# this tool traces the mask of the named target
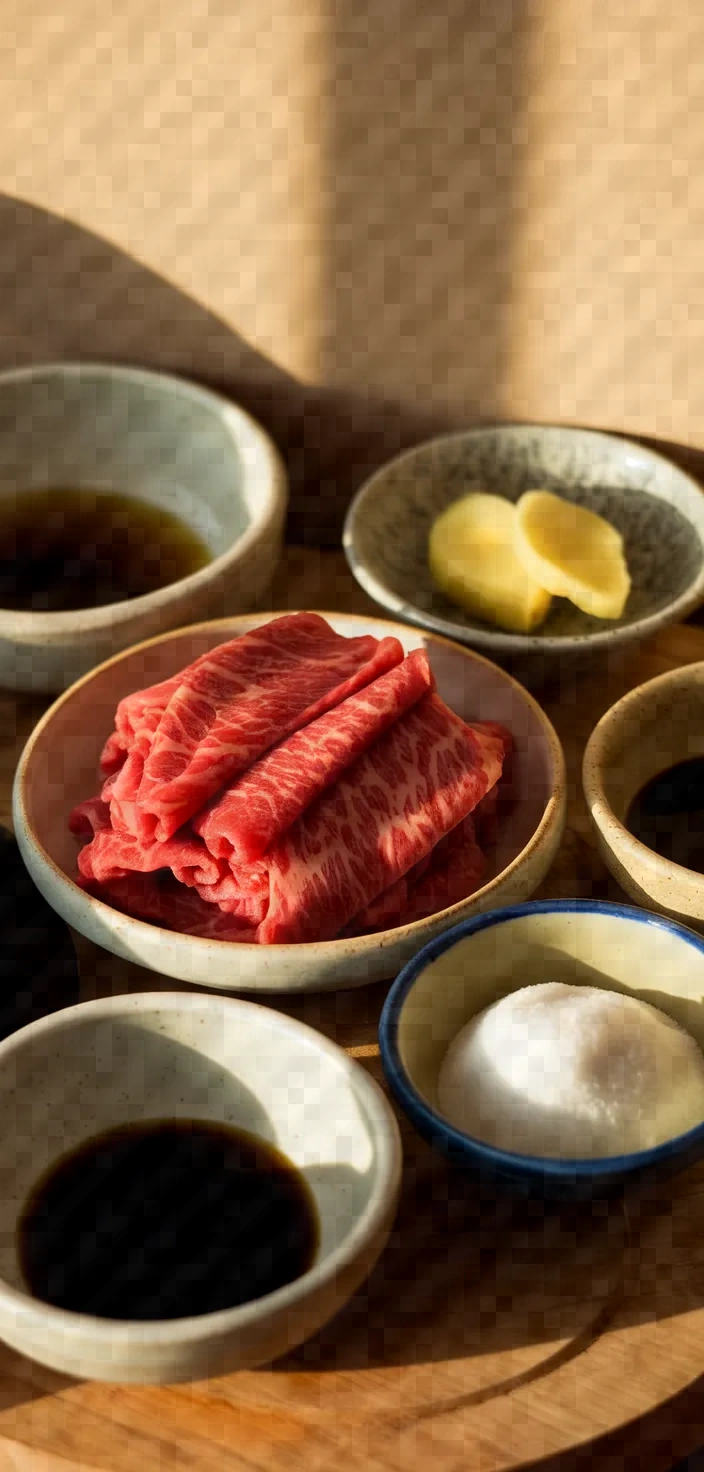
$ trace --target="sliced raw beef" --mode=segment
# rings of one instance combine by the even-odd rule
[[[189,678],[202,660],[202,656],[184,670],[167,680],[123,698],[118,705],[116,713],[116,729],[103,748],[100,760],[101,770],[111,783],[110,796],[115,824],[127,831],[139,832],[139,822],[134,810],[134,799],[141,780],[147,755],[162,717],[171,698],[177,691],[184,680]]]
[[[342,638],[318,615],[298,614],[281,617],[203,655],[183,672],[119,702],[115,731],[103,751],[103,791],[74,809],[69,826],[85,843],[78,861],[82,887],[131,915],[188,934],[249,943],[290,944],[397,926],[445,909],[472,892],[480,884],[484,862],[479,846],[496,820],[497,783],[512,742],[506,729],[491,722],[465,723],[438,698],[425,652],[417,650],[405,659],[397,639]]]
[[[407,906],[396,923],[405,925],[427,917],[458,903],[472,894],[479,886],[484,876],[486,865],[484,854],[478,844],[471,816],[461,822],[449,837],[451,841],[440,855],[434,859],[426,874],[409,893]]]
[[[100,761],[101,770],[105,776],[110,776],[120,770],[127,756],[136,743],[145,756],[154,733],[171,697],[178,688],[186,670],[167,680],[133,693],[121,700],[118,705],[115,718],[115,730],[104,746]]]
[[[279,739],[320,715],[403,659],[403,649],[395,637],[378,641],[370,636],[349,639],[336,634],[318,614],[295,614],[276,619],[210,652],[179,685],[162,715],[145,760],[139,788],[127,791],[121,786],[128,764],[119,772],[111,801],[114,827],[122,822],[145,841],[166,841],[220,789]]]
[[[261,943],[288,943],[332,938],[359,912],[403,875],[472,810],[501,774],[504,746],[497,733],[465,725],[434,693],[421,699],[337,780],[335,786],[319,798],[267,856],[270,878],[270,908],[258,932]]]
[[[154,874],[133,873],[100,886],[84,879],[80,882],[88,892],[126,914],[175,931],[204,938],[251,943],[257,940],[256,930],[215,906],[204,901],[195,890],[178,883],[170,873]]]
[[[111,830],[111,818],[109,805],[101,795],[87,800],[75,807],[70,814],[68,825],[71,832],[78,837],[91,836],[105,830]]]
[[[201,898],[237,918],[240,922],[258,926],[265,918],[269,908],[270,884],[268,866],[260,861],[233,870],[225,867],[224,872],[213,884],[206,884],[200,881],[195,885]]]
[[[191,887],[201,884],[212,885],[217,883],[225,871],[225,867],[209,853],[201,839],[183,834],[162,844],[144,845],[137,838],[112,830],[101,830],[95,833],[93,840],[82,849],[78,857],[79,872],[86,878],[102,884],[131,873],[151,873],[168,868],[179,881]]]
[[[472,816],[468,816],[440,841],[422,864],[416,866],[357,915],[345,929],[345,934],[352,935],[404,925],[436,913],[468,897],[477,888],[485,870],[485,859],[478,845]]]
[[[107,740],[103,748],[100,759],[100,770],[106,776],[115,775],[122,767],[127,757],[127,747],[119,733],[115,730]]]
[[[416,650],[400,664],[284,740],[259,759],[196,818],[192,825],[214,856],[243,861],[260,859],[323,791],[393,723],[435,685],[425,651]]]

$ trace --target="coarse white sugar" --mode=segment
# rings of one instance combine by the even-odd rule
[[[593,987],[559,983],[546,983],[524,987],[502,998],[472,1019],[453,1040],[440,1068],[437,1091],[441,1111],[453,1125],[481,1141],[509,1151],[536,1156],[571,1158],[607,1157],[645,1150],[687,1131],[704,1120],[704,1057],[694,1038],[660,1010],[629,995]]]

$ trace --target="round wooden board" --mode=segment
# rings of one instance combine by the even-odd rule
[[[496,1472],[538,1465],[623,1467],[631,1454],[635,1465],[659,1472],[704,1438],[701,1407],[692,1389],[704,1363],[704,1164],[656,1192],[578,1207],[544,1206],[482,1192],[433,1154],[402,1119],[405,1154],[402,1200],[390,1243],[370,1279],[325,1331],[274,1366],[193,1385],[141,1388],[71,1381],[0,1347],[0,1472],[88,1472],[157,1472],[184,1467],[197,1472],[290,1472],[400,1472],[408,1467],[446,1472]],[[680,626],[603,673],[564,681],[541,697],[565,744],[570,776],[570,811],[564,847],[541,893],[623,898],[596,856],[578,776],[584,742],[596,718],[625,689],[674,664],[704,658],[704,631]],[[386,986],[287,1000],[284,1009],[321,1029],[381,1078],[375,1029]],[[289,550],[270,605],[368,611],[372,606],[350,580],[340,555]],[[174,987],[173,982],[116,960],[77,937],[85,995]],[[0,698],[0,822],[9,814],[9,784],[20,745],[46,702]]]

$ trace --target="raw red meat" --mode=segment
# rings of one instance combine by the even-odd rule
[[[96,832],[92,842],[82,849],[78,857],[79,872],[87,879],[102,883],[133,873],[147,873],[170,869],[178,880],[191,888],[199,884],[215,885],[225,872],[225,867],[209,853],[200,839],[184,834],[164,843],[147,846],[131,835],[104,829]]]
[[[426,874],[409,893],[408,903],[398,923],[407,924],[440,912],[469,896],[479,887],[486,868],[485,856],[478,844],[472,817],[468,816],[448,837],[447,846],[437,845],[442,852],[433,856],[433,861]]]
[[[111,821],[109,805],[101,795],[87,800],[75,807],[69,817],[69,829],[75,835],[80,837],[87,836],[91,837],[101,831],[111,829]]]
[[[400,664],[278,744],[255,763],[194,820],[193,826],[215,857],[250,860],[259,859],[327,787],[398,718],[435,685],[425,652],[417,649]]]
[[[84,879],[79,881],[88,892],[119,910],[135,918],[142,919],[171,930],[204,938],[251,943],[257,940],[256,930],[215,906],[204,901],[195,890],[178,883],[171,874],[133,874],[112,880],[99,886]]]
[[[439,842],[426,858],[356,915],[345,929],[345,934],[354,935],[407,924],[438,912],[469,896],[477,888],[485,870],[485,859],[477,842],[473,817],[469,815]]]
[[[140,832],[139,816],[135,809],[134,800],[140,784],[147,755],[162,717],[170,700],[185,679],[189,678],[201,661],[202,657],[176,675],[144,690],[135,692],[121,700],[116,710],[116,729],[104,746],[100,760],[101,770],[109,779],[113,822],[126,832]]]
[[[403,649],[396,638],[379,641],[369,636],[349,640],[335,633],[318,614],[294,614],[270,622],[213,651],[196,665],[171,696],[150,744],[138,789],[126,790],[127,762],[117,778],[111,802],[115,827],[121,823],[146,841],[165,840],[204,805],[207,800],[275,742],[339,702],[403,659]]]
[[[103,792],[76,808],[69,823],[77,836],[90,839],[78,858],[82,886],[130,914],[192,935],[269,944],[321,940],[407,923],[453,905],[481,883],[484,860],[477,840],[494,820],[498,779],[512,738],[492,721],[467,725],[439,699],[425,653],[418,649],[405,659],[398,640],[343,639],[318,615],[286,615],[206,654],[181,673],[119,702],[115,731],[103,754]]]
[[[258,930],[261,943],[285,943],[332,938],[361,910],[403,875],[474,808],[500,775],[504,742],[490,731],[469,727],[434,694],[427,695],[348,769],[329,792],[322,795],[267,856],[270,878],[270,902],[266,918]]]
[[[104,746],[100,761],[101,770],[105,776],[114,775],[121,767],[136,741],[145,755],[158,724],[172,695],[177,689],[187,671],[182,671],[170,679],[131,694],[119,702],[116,712],[115,729]]]

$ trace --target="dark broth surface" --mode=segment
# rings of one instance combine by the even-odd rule
[[[121,493],[56,488],[0,496],[0,607],[17,611],[65,611],[104,605],[143,595],[197,571],[211,560],[211,553],[199,536],[180,517]]]
[[[18,1226],[19,1257],[25,1279],[34,1296],[61,1308],[121,1320],[164,1320],[212,1312],[254,1300],[297,1278],[311,1266],[318,1244],[318,1222],[314,1199],[303,1177],[284,1156],[265,1142],[229,1126],[194,1120],[165,1120],[124,1126],[99,1134],[51,1166],[32,1191]]]
[[[630,832],[650,849],[667,859],[694,871],[704,873],[704,757],[696,757],[677,764],[650,780],[633,799],[626,817],[626,825]]]

